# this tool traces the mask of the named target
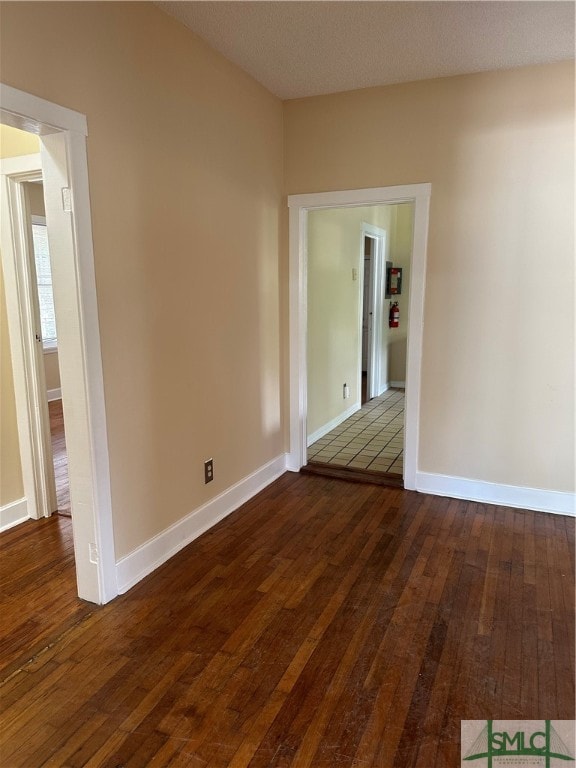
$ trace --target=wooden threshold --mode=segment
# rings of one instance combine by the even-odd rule
[[[387,487],[400,488],[404,488],[402,476],[394,473],[379,472],[373,470],[336,466],[332,464],[317,462],[310,462],[300,469],[301,473],[336,478],[358,483],[368,483]]]

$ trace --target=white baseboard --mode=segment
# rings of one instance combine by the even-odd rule
[[[62,388],[54,388],[56,389],[47,390],[47,394],[48,402],[58,400],[62,398],[61,389]]]
[[[356,402],[341,414],[323,426],[307,437],[307,447],[308,447],[337,427],[344,421],[355,413],[361,408],[361,403]]]
[[[116,571],[118,590],[121,595],[214,525],[262,490],[286,471],[286,455],[282,454],[240,481],[221,494],[195,510],[117,562]]]
[[[23,498],[0,507],[0,532],[7,530],[29,519],[29,517],[26,498]]]
[[[405,389],[405,381],[390,381],[388,386],[391,388],[398,388]]]
[[[437,495],[524,509],[576,516],[576,495],[572,493],[507,485],[431,473],[416,472],[416,490]]]

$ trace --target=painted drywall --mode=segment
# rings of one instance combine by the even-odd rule
[[[289,194],[426,182],[432,183],[423,338],[419,462],[421,471],[511,485],[570,492],[574,489],[574,64],[568,62],[383,87],[285,103],[286,190]]]
[[[30,213],[34,216],[45,216],[44,193],[43,188],[43,184],[30,182],[30,183],[25,184],[26,191],[30,208]],[[27,135],[25,131],[20,131],[21,134]]]
[[[388,381],[396,383],[406,382],[406,359],[409,301],[410,266],[411,262],[413,239],[414,203],[405,203],[392,206],[390,233],[390,253],[389,258],[393,263],[394,267],[402,268],[402,294],[393,297],[392,301],[398,301],[400,313],[400,319],[398,328],[389,328],[388,335]]]
[[[22,498],[24,494],[16,413],[13,373],[10,352],[10,340],[8,332],[3,273],[0,271],[0,414],[0,508]]]
[[[47,392],[49,393],[59,389],[61,385],[58,356],[57,350],[49,350],[44,352],[44,363],[46,386]]]
[[[17,157],[22,155],[37,154],[40,150],[39,141],[37,135],[16,129],[6,125],[0,124],[0,157],[3,158]]]
[[[279,249],[279,222],[283,181],[282,103],[152,3],[21,3],[2,6],[2,82],[86,114],[88,127],[87,146],[96,279],[106,406],[116,558],[121,558],[282,453]],[[215,480],[204,486],[203,461],[214,458]]]
[[[14,386],[6,306],[5,287],[2,273],[0,277],[0,447],[0,507],[23,498],[23,486],[17,425]],[[6,158],[38,153],[39,149],[38,137],[0,124],[0,158]]]
[[[379,206],[311,211],[308,215],[308,248],[307,271],[308,296],[307,339],[307,431],[308,436],[342,416],[355,403],[360,403],[358,376],[361,342],[359,323],[361,307],[361,277],[363,245],[362,227],[364,223],[378,226],[390,236],[392,211],[392,206]],[[382,381],[387,382],[387,321],[382,328]],[[343,399],[343,385],[348,384],[350,397]]]

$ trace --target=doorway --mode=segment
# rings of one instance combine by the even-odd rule
[[[390,232],[391,224],[389,212],[389,206],[383,207],[378,206],[368,210],[371,217],[379,214],[386,221],[386,228],[362,221],[361,229],[361,267],[362,271],[361,308],[362,319],[361,336],[361,371],[360,400],[361,406],[386,390],[387,383],[387,329],[384,319],[385,286],[386,270],[385,265],[390,246]],[[356,208],[356,213],[364,210]]]
[[[318,473],[328,469],[332,475],[337,467],[345,478],[353,471],[371,480],[402,482],[403,462],[406,315],[396,328],[389,327],[388,290],[395,291],[394,298],[408,302],[407,287],[388,285],[392,267],[409,275],[412,254],[414,205],[410,202],[366,207],[327,209],[310,212],[308,218],[308,306],[321,304],[321,319],[315,306],[308,314],[307,341],[315,350],[323,346],[324,358],[318,367],[316,351],[308,360],[308,379],[307,450],[308,468]],[[352,408],[347,407],[347,401],[328,396],[334,383],[334,372],[341,368],[343,378],[361,377],[356,391],[352,389]],[[349,280],[345,266],[356,240],[360,252],[358,281]],[[358,302],[361,321],[357,334],[352,325],[346,326],[346,319],[354,314]],[[391,346],[400,349],[400,354],[391,355]],[[319,426],[318,414],[324,414]]]
[[[414,202],[414,226],[412,266],[410,276],[409,306],[407,311],[408,339],[406,358],[406,378],[404,446],[404,488],[415,489],[416,484],[420,399],[422,331],[429,201],[431,190],[431,184],[413,185],[290,196],[288,201],[290,220],[290,449],[286,467],[297,472],[306,464],[308,425],[308,358],[317,352],[310,349],[307,336],[308,314],[315,309],[308,303],[308,215],[311,211],[336,208],[349,209],[354,207],[406,202]]]
[[[373,368],[372,360],[369,360],[369,351],[371,345],[373,306],[371,302],[372,293],[371,289],[371,281],[373,274],[373,264],[376,247],[376,240],[365,234],[364,239],[363,282],[364,287],[363,292],[362,327],[362,363],[361,404],[363,405],[369,400],[368,393],[368,376],[369,368]]]
[[[51,238],[56,319],[60,334],[59,351],[64,411],[67,427],[74,547],[78,596],[95,603],[105,603],[117,595],[106,426],[92,246],[86,151],[86,120],[83,115],[1,84],[1,123],[37,135],[40,143],[40,154],[29,161],[29,167],[24,169],[2,160],[2,222],[2,257],[7,299],[10,295],[9,320],[10,342],[16,379],[18,429],[25,503],[29,517],[47,516],[52,512],[45,507],[39,515],[38,499],[44,498],[46,424],[35,416],[41,411],[38,377],[32,374],[38,341],[30,332],[28,308],[20,302],[23,258],[22,231],[14,214],[22,200],[22,183],[31,179],[28,173],[40,171],[45,183],[46,215]]]
[[[37,292],[39,316],[35,317],[36,333],[42,338],[38,345],[44,376],[44,388],[48,411],[47,415],[51,440],[52,464],[46,468],[51,486],[54,481],[55,503],[53,498],[52,511],[70,518],[71,512],[64,417],[62,400],[58,350],[58,337],[55,312],[49,236],[44,205],[44,189],[42,180],[24,183],[31,221],[33,254],[28,255],[32,262],[34,282]]]

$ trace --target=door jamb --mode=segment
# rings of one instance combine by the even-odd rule
[[[404,488],[416,490],[416,474],[418,467],[420,401],[421,389],[421,363],[429,206],[431,191],[431,183],[408,185],[296,195],[288,196],[289,218],[289,307],[290,363],[290,445],[286,466],[290,471],[299,471],[306,463],[307,368],[306,360],[307,292],[307,223],[308,211],[315,209],[358,206],[408,202],[414,202],[414,227],[412,261],[410,274],[404,444]]]
[[[376,242],[371,260],[370,304],[372,308],[371,327],[368,334],[368,349],[367,394],[368,400],[382,393],[381,373],[382,361],[381,347],[382,337],[383,309],[383,292],[385,273],[384,269],[387,234],[386,229],[367,223],[363,223],[361,232],[362,242],[361,247],[363,260],[364,256],[364,240],[367,236]],[[361,390],[361,374],[362,366],[360,360],[360,376],[359,393]]]
[[[61,336],[59,347],[64,408],[69,403],[73,422],[67,433],[76,571],[79,597],[95,603],[106,603],[118,594],[114,545],[107,430],[93,254],[86,143],[87,123],[85,115],[0,83],[1,122],[36,133],[40,136],[42,165],[48,222],[56,217],[64,223],[60,228],[63,265],[53,270],[54,282],[61,281],[74,297],[67,307],[62,306],[55,290],[55,310]],[[68,189],[69,205],[62,208],[63,189]]]
[[[56,495],[41,335],[37,306],[38,302],[31,231],[31,219],[24,184],[42,178],[40,154],[23,156],[0,160],[2,184],[2,263],[5,277],[6,295],[15,393],[23,486],[29,518],[49,517],[56,508]]]

